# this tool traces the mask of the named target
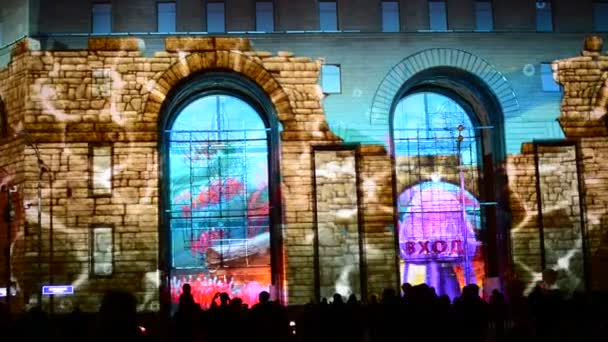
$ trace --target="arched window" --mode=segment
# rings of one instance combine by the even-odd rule
[[[226,292],[231,296],[239,296],[245,303],[254,304],[260,291],[269,289],[271,282],[269,171],[269,146],[270,128],[256,108],[242,99],[227,92],[207,94],[188,103],[176,112],[173,120],[165,133],[168,158],[165,170],[168,174],[168,201],[167,206],[170,235],[171,292],[174,302],[181,292],[181,285],[189,282],[196,302],[208,306],[216,292]]]
[[[480,162],[479,158],[480,138],[474,121],[466,110],[454,99],[437,92],[423,91],[411,93],[400,99],[394,107],[392,128],[398,196],[397,200],[398,212],[399,249],[403,282],[415,284],[426,283],[435,288],[439,294],[446,294],[453,298],[465,284],[476,283],[481,286],[485,278],[481,238],[483,226],[480,211]]]

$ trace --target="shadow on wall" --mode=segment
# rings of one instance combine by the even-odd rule
[[[603,228],[608,227],[608,214],[604,214],[600,220],[600,225],[594,231],[590,232],[589,239],[593,247],[597,246],[597,249],[593,250],[590,256],[590,270],[592,286],[591,287],[592,290],[608,288],[608,272],[606,272],[606,265],[608,265],[608,229],[599,229],[599,227]]]

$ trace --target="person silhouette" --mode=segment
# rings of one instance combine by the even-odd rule
[[[191,340],[194,332],[194,323],[198,316],[200,308],[194,300],[191,290],[191,285],[187,283],[182,286],[182,292],[179,298],[179,305],[175,317],[177,340],[182,341],[186,341]]]

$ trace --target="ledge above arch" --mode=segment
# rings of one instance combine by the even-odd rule
[[[515,93],[506,77],[484,59],[463,50],[446,48],[433,48],[416,53],[405,58],[393,67],[384,78],[375,93],[370,112],[370,122],[372,126],[381,126],[388,127],[393,103],[401,88],[406,82],[415,75],[425,70],[438,67],[450,67],[460,69],[470,73],[482,80],[493,93],[500,105],[505,119],[520,116],[519,104]]]
[[[159,76],[155,79],[149,90],[149,95],[144,108],[144,116],[147,121],[157,121],[163,103],[171,91],[183,81],[196,74],[207,71],[228,71],[237,73],[257,84],[267,95],[275,108],[279,120],[283,123],[294,120],[294,115],[290,104],[288,95],[270,73],[259,63],[243,52],[234,50],[219,50],[217,51],[194,52],[181,57]]]

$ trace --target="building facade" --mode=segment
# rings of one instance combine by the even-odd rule
[[[606,255],[606,200],[601,162],[605,147],[605,98],[607,61],[599,39],[587,38],[581,57],[564,59],[579,53],[584,37],[606,31],[608,6],[602,1],[495,1],[179,1],[80,2],[68,1],[10,2],[0,13],[3,64],[0,81],[4,190],[2,202],[8,213],[1,238],[12,258],[3,261],[3,282],[16,288],[15,308],[41,300],[60,311],[78,305],[93,311],[105,289],[120,287],[137,293],[141,310],[156,310],[175,299],[183,282],[194,284],[197,300],[207,304],[216,291],[225,291],[251,302],[263,288],[286,303],[298,305],[337,293],[366,297],[405,282],[426,282],[453,298],[465,283],[476,283],[486,290],[521,283],[529,290],[548,268],[558,271],[557,285],[566,290],[606,290],[607,282],[599,270]],[[43,285],[75,286],[73,296],[41,296]]]

